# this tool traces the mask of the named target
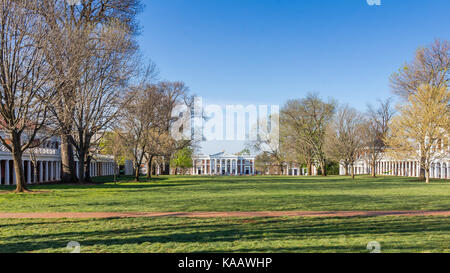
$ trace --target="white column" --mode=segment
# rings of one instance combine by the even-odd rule
[[[48,163],[49,167],[49,181],[53,181],[54,179],[54,173],[53,175],[54,170],[53,161],[49,161]]]
[[[210,165],[209,174],[212,175],[213,173],[213,168],[212,170],[213,167],[212,160],[210,157]]]
[[[444,169],[444,162],[439,163],[441,164],[441,179],[446,179],[445,174],[446,170],[446,166]]]
[[[39,182],[42,183],[43,181],[43,161],[39,161],[38,163],[39,167]]]
[[[229,174],[228,173],[228,159],[225,159],[225,175]]]
[[[241,157],[240,165],[241,165],[240,171],[241,173],[240,172],[241,175],[244,174],[243,165],[243,161],[244,161]]]
[[[447,179],[450,179],[450,161],[448,162],[447,163]]]
[[[238,171],[237,172],[238,166],[238,160],[236,159],[234,160],[235,164],[234,167],[235,165],[235,171],[234,169],[235,172],[234,173],[237,177]]]
[[[9,160],[5,160],[5,183],[6,185],[10,185],[10,173]]]
[[[49,180],[49,170],[48,161],[45,161],[45,182],[48,182]]]
[[[252,168],[252,175],[256,174],[255,173],[255,162],[253,159],[251,164]]]
[[[31,184],[31,161],[26,161],[27,163],[27,183],[30,184]],[[1,173],[1,169],[0,171]]]

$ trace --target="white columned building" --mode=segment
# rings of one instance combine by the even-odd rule
[[[376,175],[396,176],[415,177],[419,177],[420,171],[420,163],[413,159],[396,160],[386,155],[384,155],[379,162],[376,167]],[[430,170],[430,178],[443,179],[450,179],[450,152],[447,152],[446,156],[436,160],[431,163]],[[371,174],[371,168],[364,168],[360,169],[359,167],[365,165],[367,161],[363,158],[355,163],[355,169],[360,171],[356,174],[361,174],[366,175]],[[345,167],[341,163],[340,168],[340,175],[345,175]],[[350,166],[347,173],[351,174]]]
[[[58,137],[53,137],[44,143],[42,147],[34,148],[31,156],[28,150],[23,154],[22,161],[25,182],[28,184],[33,184],[60,181],[62,172],[61,167],[60,141]],[[6,185],[13,185],[16,183],[13,159],[10,151],[2,145],[0,145],[0,187]],[[109,175],[114,175],[114,161],[111,156],[101,155],[95,155],[92,161],[95,168],[92,176]],[[74,155],[76,166],[78,166],[78,160],[75,154]],[[78,175],[78,167],[76,169]]]
[[[248,154],[239,155],[237,154],[231,154],[224,152],[210,155],[204,155],[200,154],[193,157],[193,167],[191,173],[194,175],[232,175],[236,176],[241,175],[255,175],[255,156]]]

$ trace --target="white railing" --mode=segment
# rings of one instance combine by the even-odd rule
[[[60,151],[59,149],[51,148],[33,148],[34,151],[36,155],[43,155],[41,154],[50,155],[56,155],[60,153]],[[2,144],[0,144],[0,152],[5,152],[9,153],[10,151]],[[29,150],[24,153],[28,154],[29,152]]]

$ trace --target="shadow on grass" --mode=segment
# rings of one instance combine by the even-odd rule
[[[352,237],[359,238],[365,236],[362,240],[388,235],[393,238],[402,235],[406,235],[423,240],[424,232],[448,232],[450,228],[449,218],[433,218],[419,217],[403,218],[387,217],[381,218],[361,217],[351,219],[329,218],[313,218],[309,219],[299,218],[258,218],[246,224],[243,219],[219,220],[212,220],[194,219],[184,220],[169,218],[131,220],[127,219],[99,219],[86,223],[74,221],[53,223],[63,225],[67,224],[76,225],[78,231],[57,230],[46,234],[3,236],[0,245],[0,252],[22,252],[65,248],[69,241],[79,241],[82,247],[107,246],[129,246],[147,243],[178,243],[199,244],[206,243],[211,244],[218,243],[275,241],[335,239]],[[330,251],[329,246],[289,247],[285,246],[275,247],[269,243],[264,247],[256,245],[255,248],[243,248],[238,250],[245,252],[257,251],[264,252],[291,252],[298,251],[313,252]],[[348,251],[363,250],[351,244],[332,246],[334,250]],[[95,224],[98,230],[92,231],[84,231],[83,224]],[[44,222],[29,223],[28,228],[36,228]],[[422,241],[418,242],[413,241],[417,248],[426,243]],[[218,245],[214,251],[221,251]],[[173,220],[178,224],[169,224]]]

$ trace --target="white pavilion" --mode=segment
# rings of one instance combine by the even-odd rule
[[[236,175],[234,176],[243,175],[255,175],[255,156],[248,154],[230,154],[224,151],[216,154],[208,155],[203,155],[201,154],[194,156],[193,163],[192,174],[197,175]]]

